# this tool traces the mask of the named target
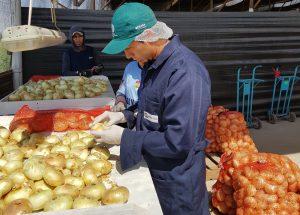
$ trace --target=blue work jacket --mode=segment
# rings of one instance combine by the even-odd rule
[[[209,214],[208,205],[208,195],[205,181],[206,173],[204,149],[207,145],[205,137],[205,131],[207,112],[211,102],[211,87],[209,75],[201,60],[190,50],[181,43],[178,35],[175,35],[165,47],[162,52],[158,57],[143,68],[141,85],[139,89],[139,97],[138,106],[135,111],[133,107],[124,111],[125,116],[129,127],[124,130],[121,140],[120,158],[121,162],[121,166],[124,170],[129,168],[140,162],[143,156],[148,165],[157,194],[164,214],[169,215],[185,215],[192,214],[194,215]],[[131,130],[135,125],[136,131]]]

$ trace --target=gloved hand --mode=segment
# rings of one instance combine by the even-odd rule
[[[101,143],[105,143],[115,145],[120,145],[121,141],[122,133],[123,135],[124,128],[121,127],[116,125],[112,125],[107,129],[100,131],[91,130],[90,133],[95,136],[96,140],[96,142]]]
[[[90,127],[94,126],[97,123],[101,122],[108,121],[107,126],[111,126],[116,124],[123,123],[127,122],[125,117],[123,113],[121,112],[113,112],[105,111],[104,113],[100,115],[95,118],[93,123],[91,123]]]
[[[117,104],[112,107],[111,111],[114,112],[120,112],[126,109],[124,103],[122,102],[118,102]]]

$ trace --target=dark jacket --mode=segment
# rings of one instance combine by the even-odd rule
[[[127,120],[129,128],[136,126],[136,131],[125,129],[122,136],[120,154],[121,166],[124,170],[130,168],[139,162],[144,158],[148,165],[164,214],[169,215],[204,215],[209,214],[208,207],[208,195],[205,180],[206,175],[205,158],[204,150],[207,145],[205,137],[205,131],[207,112],[211,102],[211,85],[209,75],[201,60],[190,50],[180,42],[179,36],[175,35],[157,58],[150,65],[143,68],[141,85],[139,89],[139,100],[137,110],[133,110],[134,106],[124,111],[125,116]],[[133,113],[137,112],[137,118]]]
[[[75,47],[73,43],[72,36],[74,32],[79,32],[83,33],[84,38],[84,42],[85,42],[85,34],[81,27],[76,26],[72,26],[72,27],[69,32],[69,39],[72,43],[72,47],[68,48],[63,54],[62,67],[62,75],[65,76],[75,76],[77,75],[77,71],[80,71],[79,72],[83,70],[90,69],[94,66],[96,66],[96,54],[94,48],[86,45],[84,44],[84,50],[80,51]]]

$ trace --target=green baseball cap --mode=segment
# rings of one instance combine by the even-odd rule
[[[110,54],[117,54],[125,50],[135,38],[138,35],[142,33],[145,29],[149,29],[157,23],[157,20],[151,8],[146,5],[139,3],[125,3],[116,10],[113,16],[112,21],[112,34],[113,38],[106,46],[102,51],[103,53]]]

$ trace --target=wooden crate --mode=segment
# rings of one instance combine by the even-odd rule
[[[205,153],[206,155],[205,159],[206,163],[206,181],[211,180],[216,180],[218,177],[220,170],[219,166],[218,165],[220,161],[220,156],[216,154],[212,153]]]

